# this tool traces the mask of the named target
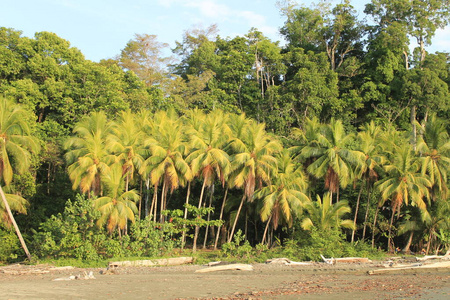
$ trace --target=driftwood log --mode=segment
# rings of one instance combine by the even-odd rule
[[[147,260],[125,261],[123,261],[109,262],[109,268],[116,268],[120,266],[128,267],[151,266],[170,266],[188,264],[193,263],[193,257],[178,257],[174,258],[169,258],[161,259]]]
[[[291,261],[290,259],[286,258],[272,258],[274,259],[270,259],[266,260],[266,264],[274,264],[291,265],[312,265],[312,262],[299,262]]]
[[[355,257],[334,258],[332,258],[330,259],[326,258],[322,255],[320,255],[323,261],[324,262],[328,264],[345,263],[368,263],[372,261],[367,258]]]
[[[415,269],[427,269],[446,268],[450,268],[450,261],[446,261],[444,262],[440,262],[429,264],[424,265],[416,264],[409,266],[394,267],[372,270],[368,271],[368,274],[371,275],[389,273],[394,273],[398,271],[401,271]]]
[[[197,270],[196,269],[195,273],[203,273],[219,271],[232,270],[252,271],[253,271],[253,267],[252,265],[244,264],[231,264],[227,265],[220,265],[206,268]]]

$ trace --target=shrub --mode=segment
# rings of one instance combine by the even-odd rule
[[[17,258],[19,253],[21,252],[21,248],[17,236],[14,231],[5,229],[0,226],[0,240],[2,241],[0,244],[0,263],[4,263],[9,262]]]

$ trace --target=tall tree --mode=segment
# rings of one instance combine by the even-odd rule
[[[231,186],[243,189],[243,195],[233,223],[228,241],[232,240],[233,236],[241,210],[245,200],[251,202],[253,201],[255,189],[262,188],[264,183],[269,183],[272,175],[276,170],[277,161],[275,155],[282,148],[280,142],[268,134],[265,130],[265,123],[248,122],[248,126],[244,128],[240,137],[233,137],[231,144],[235,154],[232,163],[230,178]]]
[[[344,127],[341,121],[332,119],[330,124],[321,126],[321,131],[318,133],[305,133],[305,135],[314,137],[316,138],[308,142],[301,150],[300,155],[303,159],[315,159],[312,163],[308,165],[307,172],[317,178],[324,178],[325,184],[325,188],[330,191],[330,203],[332,200],[332,195],[339,192],[339,186],[345,187],[351,182],[355,168],[360,166],[364,160],[364,155],[362,152],[350,149],[349,144],[354,137],[350,134],[346,134]],[[339,195],[337,194],[337,201],[339,201]]]
[[[389,251],[393,252],[392,237],[391,233],[395,213],[400,214],[400,210],[402,206],[411,204],[418,207],[425,217],[428,213],[427,206],[424,200],[429,197],[429,190],[431,183],[427,176],[421,174],[419,161],[414,155],[410,145],[404,145],[397,148],[392,162],[386,165],[385,170],[389,175],[378,183],[378,188],[381,193],[382,202],[390,199],[392,211],[389,228],[388,243],[388,247]]]
[[[101,175],[107,172],[111,164],[115,161],[115,157],[111,154],[108,143],[108,139],[112,129],[112,125],[108,120],[104,112],[94,112],[89,116],[85,116],[80,122],[76,124],[73,131],[75,135],[69,138],[66,142],[65,147],[68,151],[65,155],[68,166],[69,177],[72,181],[74,190],[79,187],[82,193],[86,193],[96,195],[101,195],[102,191],[101,179]]]
[[[129,111],[121,113],[119,120],[113,126],[111,138],[111,151],[118,156],[118,158],[122,164],[122,171],[126,181],[125,190],[128,191],[129,184],[135,174],[140,168],[143,162],[143,156],[142,158],[143,151],[142,146],[143,132],[140,127],[136,123],[136,115]]]
[[[28,113],[20,106],[1,97],[0,102],[0,192],[3,203],[2,207],[6,210],[7,214],[15,229],[22,246],[29,260],[31,260],[31,256],[27,248],[10,208],[7,197],[4,193],[1,185],[9,185],[12,180],[14,172],[21,173],[27,170],[30,164],[30,154],[39,152],[39,145],[36,140],[32,137],[30,127],[28,122],[30,119]],[[21,205],[14,205],[18,202],[23,202],[23,200],[13,196],[9,200],[15,200],[13,208],[21,208]]]
[[[450,168],[450,142],[449,135],[445,127],[445,123],[434,115],[420,128],[420,132],[417,149],[420,154],[420,160],[422,164],[422,174],[428,174],[429,177],[432,184],[432,197],[435,198],[447,199],[448,192],[447,179],[447,173]]]
[[[160,211],[166,209],[167,196],[169,189],[171,193],[180,186],[184,186],[188,181],[192,180],[192,173],[190,168],[184,158],[186,152],[186,148],[183,125],[178,116],[174,111],[165,112],[161,111],[154,115],[154,119],[150,126],[152,135],[147,138],[144,142],[144,147],[149,150],[150,156],[144,162],[140,172],[155,188],[155,197],[158,185],[162,184]],[[159,219],[163,222],[164,218],[162,214]]]
[[[192,121],[189,130],[190,147],[191,149],[189,156],[185,159],[190,163],[193,174],[202,179],[203,181],[198,207],[201,208],[202,204],[205,187],[212,187],[217,178],[224,187],[225,179],[230,171],[230,159],[228,155],[223,149],[228,140],[229,136],[226,126],[226,116],[224,117],[223,112],[218,110],[213,112],[206,116],[201,117],[193,114],[203,114],[199,111],[195,110],[191,112],[191,118],[188,115],[188,124],[190,118]],[[196,226],[194,240],[193,249],[195,252],[199,228],[200,227]],[[202,119],[201,123],[196,122],[199,117]]]
[[[167,80],[167,70],[165,70],[165,66],[171,62],[171,57],[162,57],[163,50],[168,47],[168,44],[159,42],[158,43],[156,35],[140,34],[136,34],[134,39],[129,41],[126,46],[121,52],[120,56],[117,58],[121,67],[127,70],[133,71],[142,80],[149,86],[156,85],[163,85],[164,81]]]
[[[263,202],[260,212],[262,222],[272,223],[274,230],[281,224],[285,224],[290,227],[292,226],[294,217],[299,217],[303,209],[303,205],[309,201],[308,197],[305,193],[307,185],[306,177],[303,173],[301,165],[296,165],[292,159],[289,151],[285,149],[277,156],[278,161],[277,166],[277,171],[274,177],[269,184],[261,189],[255,194],[255,198],[262,198]],[[264,242],[267,230],[265,231],[262,242]]]

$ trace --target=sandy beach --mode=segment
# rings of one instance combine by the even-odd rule
[[[368,275],[368,271],[384,267],[381,262],[369,263],[346,263],[331,265],[316,263],[306,266],[262,264],[253,264],[254,271],[231,270],[206,273],[195,273],[195,271],[207,267],[200,265],[189,265],[165,267],[119,267],[113,272],[109,272],[105,269],[56,268],[41,265],[33,266],[25,266],[19,265],[0,267],[0,299],[450,299],[450,268],[401,270],[387,274]],[[63,280],[90,273],[96,278],[86,279]]]

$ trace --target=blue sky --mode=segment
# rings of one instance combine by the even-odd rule
[[[13,28],[22,31],[24,36],[33,37],[35,32],[50,31],[69,41],[71,45],[80,49],[87,59],[95,61],[106,58],[111,58],[120,53],[128,41],[133,38],[135,34],[153,34],[158,36],[158,41],[167,43],[173,48],[176,40],[181,41],[184,31],[194,27],[200,27],[205,28],[213,24],[218,24],[219,34],[223,37],[241,35],[246,34],[251,27],[255,27],[274,41],[283,40],[278,34],[278,29],[283,25],[284,19],[280,14],[276,4],[276,0],[93,0],[0,0],[0,26]],[[429,51],[450,51],[450,31],[448,27],[444,30],[438,31]],[[360,11],[360,17],[364,16],[362,11],[365,1],[352,0],[353,5]],[[296,2],[309,7],[313,1],[300,0]],[[331,1],[336,4],[341,1]]]

